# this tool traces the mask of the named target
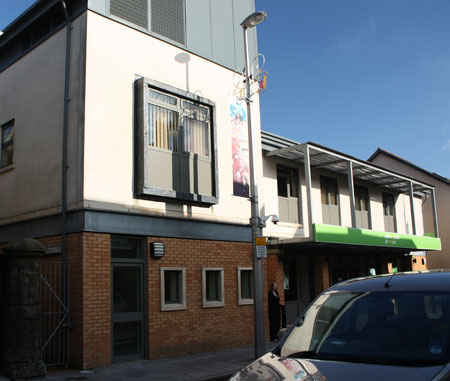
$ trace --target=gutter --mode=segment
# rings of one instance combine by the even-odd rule
[[[64,103],[62,145],[62,187],[61,192],[62,196],[61,203],[61,258],[63,263],[67,263],[66,241],[67,243],[67,168],[68,170],[67,161],[67,144],[68,116],[69,90],[70,63],[71,31],[72,27],[66,3],[64,0],[60,1],[64,15],[66,19],[66,48],[65,69],[64,92]]]

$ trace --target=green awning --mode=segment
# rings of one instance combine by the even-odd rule
[[[441,250],[441,242],[439,238],[424,236],[411,235],[376,231],[338,226],[321,224],[313,224],[314,241],[324,243],[338,243],[354,245],[375,246],[381,247],[402,248],[413,250]]]

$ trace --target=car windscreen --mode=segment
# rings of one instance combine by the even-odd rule
[[[281,349],[281,356],[310,357],[343,361],[396,364],[416,366],[447,363],[449,353],[450,323],[450,293],[416,292],[363,292],[359,293],[330,291],[318,297],[298,321],[295,327],[285,341]]]

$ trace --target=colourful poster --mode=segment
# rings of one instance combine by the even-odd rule
[[[247,116],[246,105],[244,101],[240,102],[235,97],[231,97],[230,101],[231,123],[232,150],[233,164],[233,194],[238,196],[249,197],[249,183],[250,179],[249,170],[249,156],[248,137]]]

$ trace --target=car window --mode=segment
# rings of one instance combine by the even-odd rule
[[[291,355],[296,352],[311,351],[323,358],[327,357],[372,362],[397,362],[402,363],[416,361],[420,363],[433,362],[443,363],[448,359],[450,332],[450,293],[402,292],[371,292],[361,293],[333,292],[321,296],[306,312],[303,319],[287,338],[281,350],[281,355]]]

